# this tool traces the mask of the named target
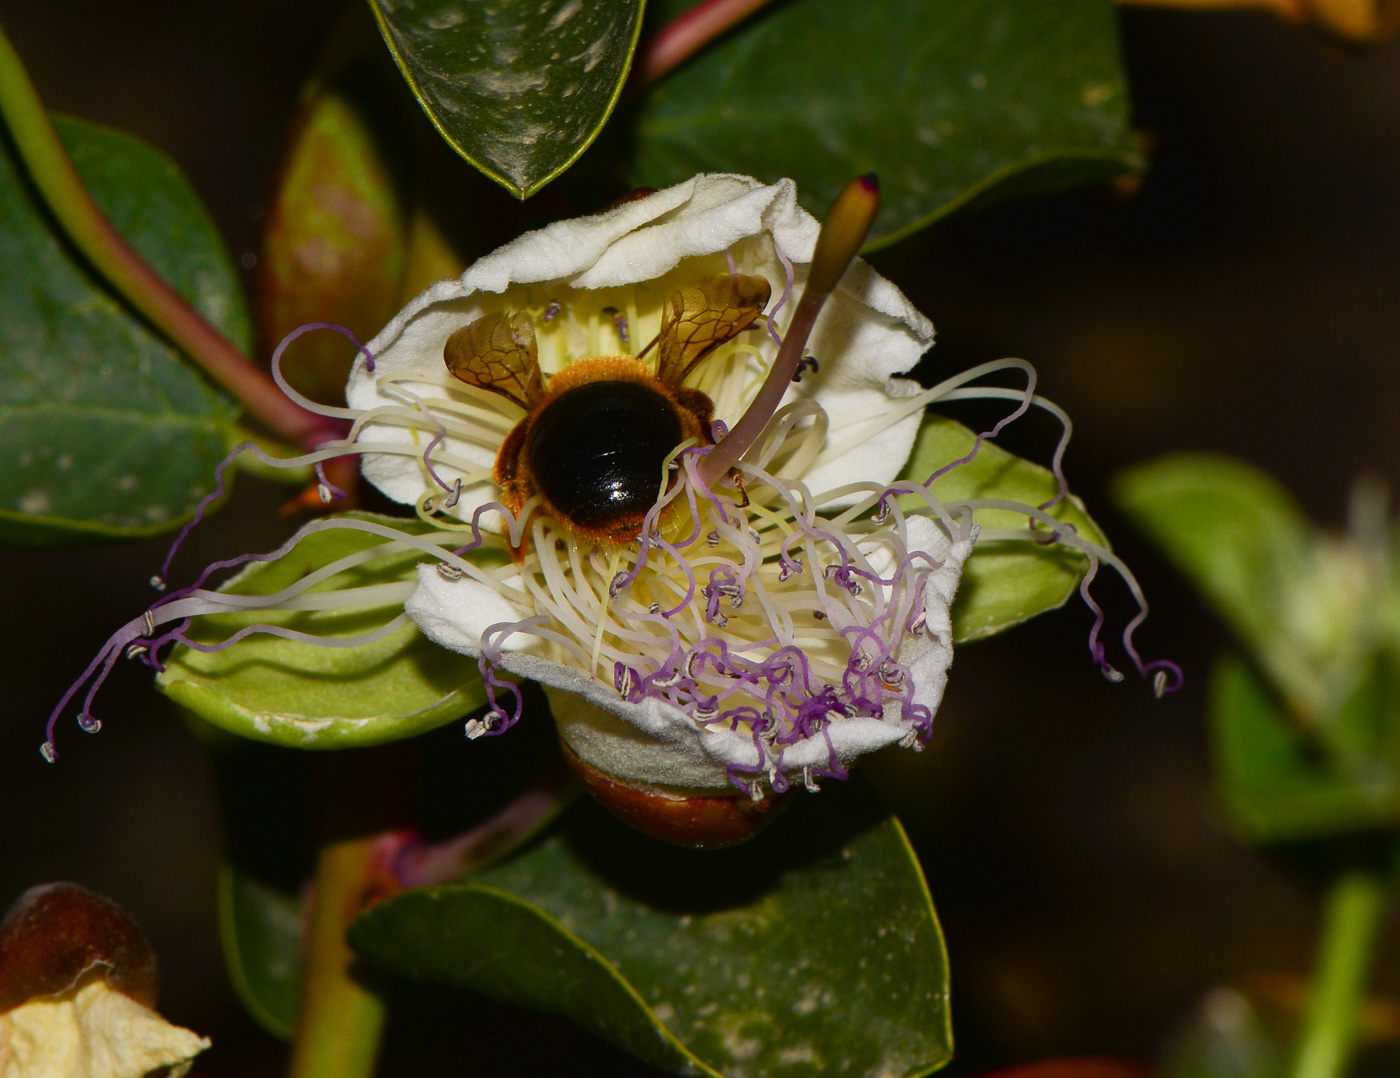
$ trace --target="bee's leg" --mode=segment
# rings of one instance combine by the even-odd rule
[[[672,390],[676,401],[693,417],[696,423],[696,429],[687,432],[698,436],[702,445],[715,444],[710,431],[713,419],[714,405],[709,396],[699,390],[685,387],[681,387]]]

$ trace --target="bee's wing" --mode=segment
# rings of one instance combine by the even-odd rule
[[[761,314],[771,295],[771,286],[764,277],[722,274],[704,278],[672,292],[665,302],[657,344],[659,353],[657,375],[662,382],[676,388],[691,370],[714,349],[746,328]]]
[[[443,355],[448,370],[461,381],[504,396],[527,410],[543,395],[543,379],[538,363],[535,330],[528,315],[518,312],[514,314],[498,313],[485,315],[452,333],[444,345]]]

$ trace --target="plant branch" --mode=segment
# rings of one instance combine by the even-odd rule
[[[373,1074],[385,1018],[385,1003],[353,974],[354,955],[346,941],[346,927],[374,895],[378,887],[386,840],[384,836],[336,841],[321,848],[312,903],[297,1025],[289,1078],[369,1078]]]
[[[308,449],[340,434],[326,419],[300,408],[283,394],[272,379],[189,305],[117,232],[90,194],[69,157],[19,57],[0,28],[0,112],[22,162],[38,192],[70,240],[112,288],[272,431]]]
[[[1329,890],[1325,902],[1323,926],[1313,984],[1310,989],[1291,1074],[1292,1078],[1339,1078],[1345,1073],[1360,1033],[1366,983],[1373,956],[1376,936],[1388,903],[1388,890],[1381,878],[1366,872],[1351,872],[1340,877]]]
[[[772,0],[703,0],[670,22],[644,44],[632,80],[637,88],[650,86],[672,71],[707,43],[726,32]]]

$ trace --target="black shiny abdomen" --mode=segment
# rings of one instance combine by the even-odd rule
[[[561,515],[584,528],[601,528],[641,516],[657,498],[665,458],[682,440],[682,425],[674,406],[659,392],[643,384],[626,381],[596,381],[569,390],[545,407],[532,423],[528,441],[528,461],[536,486]]]

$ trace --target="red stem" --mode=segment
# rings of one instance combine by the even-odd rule
[[[634,83],[640,87],[649,86],[668,74],[710,41],[726,32],[772,0],[702,0],[694,6],[670,22],[649,40],[644,47],[639,62],[634,69]]]
[[[338,425],[291,402],[273,380],[188,304],[119,233],[99,207],[77,171],[19,57],[5,35],[0,30],[0,116],[34,185],[68,238],[114,290],[217,382],[245,405],[249,412],[274,432],[309,449],[341,434]]]
[[[343,435],[334,421],[310,412],[288,399],[272,378],[199,314],[126,242],[93,202],[91,212],[100,218],[108,255],[122,269],[119,289],[132,305],[169,336],[209,376],[243,404],[248,411],[272,431],[308,449]]]

